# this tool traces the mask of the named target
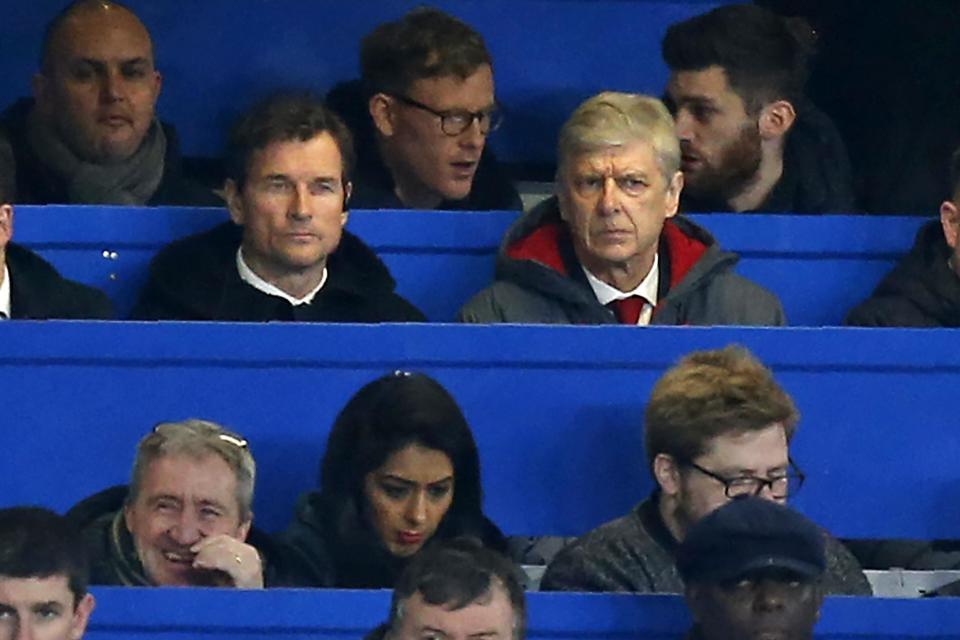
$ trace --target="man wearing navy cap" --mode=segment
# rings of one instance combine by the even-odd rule
[[[797,512],[771,501],[755,497],[737,499],[707,515],[693,527],[678,549],[677,566],[686,586],[685,597],[694,622],[687,640],[730,640],[748,638],[791,640],[811,639],[824,596],[819,582],[826,568],[824,533],[818,526]]]

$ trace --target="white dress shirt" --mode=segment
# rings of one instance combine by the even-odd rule
[[[3,271],[3,279],[1,284],[0,282],[0,311],[7,320],[11,317],[11,296],[10,275],[6,264],[4,264]]]
[[[659,286],[659,257],[656,253],[654,262],[649,272],[636,288],[628,292],[623,292],[601,280],[584,267],[582,267],[587,279],[599,302],[605,306],[614,301],[628,298],[632,296],[640,296],[646,300],[645,304],[641,310],[637,324],[641,326],[649,325],[655,305],[656,305]]]
[[[264,280],[253,271],[246,263],[243,258],[242,247],[238,249],[236,257],[236,264],[239,275],[242,280],[263,293],[285,299],[293,306],[298,306],[304,304],[310,304],[316,295],[322,288],[326,282],[328,273],[325,266],[320,282],[315,288],[302,298],[296,298],[283,291],[274,285]]]

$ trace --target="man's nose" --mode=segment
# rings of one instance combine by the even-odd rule
[[[168,531],[169,536],[179,545],[184,546],[191,546],[204,537],[199,521],[194,515],[189,513],[188,510],[184,510],[178,519]]]
[[[611,176],[604,179],[600,203],[600,212],[607,215],[615,214],[621,211],[622,207],[622,194],[615,181]]]
[[[678,140],[691,140],[693,137],[693,119],[687,109],[678,109],[674,117],[675,121],[675,130]]]
[[[777,611],[783,608],[785,604],[787,595],[785,587],[782,583],[772,580],[766,579],[760,581],[756,588],[754,600],[754,608],[758,611]]]
[[[9,636],[10,640],[35,640],[35,635],[31,623],[28,618],[25,620],[18,620],[12,630],[12,635]],[[4,640],[7,638],[3,634],[3,630],[0,628],[0,640]]]
[[[310,217],[310,206],[311,196],[309,186],[305,184],[299,184],[295,186],[293,195],[290,202],[288,212],[289,216],[294,219],[305,219]]]
[[[489,123],[485,123],[482,130],[481,125],[480,118],[474,117],[469,125],[460,135],[458,139],[459,144],[464,147],[473,149],[482,147],[487,136],[486,127]]]
[[[125,80],[122,74],[119,70],[108,69],[102,76],[100,84],[101,98],[104,102],[111,102],[121,100],[125,97]]]

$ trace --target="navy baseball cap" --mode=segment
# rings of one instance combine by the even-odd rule
[[[692,527],[678,549],[677,568],[685,582],[727,582],[736,580],[748,573],[767,569],[787,571],[805,579],[815,580],[825,572],[825,532],[801,514],[787,507],[762,498],[750,496],[735,499],[704,517]]]

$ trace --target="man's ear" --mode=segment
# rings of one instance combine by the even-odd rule
[[[653,475],[663,493],[672,497],[681,491],[681,487],[679,466],[673,456],[664,453],[660,453],[655,456],[653,467]]]
[[[947,199],[940,205],[940,218],[945,240],[950,248],[956,250],[960,236],[960,212],[956,203]]]
[[[684,177],[682,171],[676,171],[670,180],[667,186],[665,218],[670,218],[675,216],[679,209],[680,196],[684,183]]]
[[[95,597],[91,594],[87,592],[76,605],[72,616],[69,633],[70,640],[80,640],[84,634],[91,614],[95,606]]]
[[[346,182],[343,187],[343,210],[341,216],[341,226],[343,226],[347,223],[349,216],[349,201],[352,194],[352,182]]]
[[[769,140],[784,137],[792,127],[797,117],[795,109],[791,102],[784,100],[777,100],[763,107],[760,113],[758,123],[759,131],[762,139]]]
[[[248,519],[240,524],[238,528],[238,534],[237,539],[245,542],[246,541],[252,526],[253,518],[253,514],[251,513]]]
[[[245,221],[243,201],[241,192],[236,182],[232,179],[226,179],[224,186],[224,193],[228,210],[232,221],[239,226],[243,226]]]
[[[9,204],[4,204],[0,206],[0,250],[6,247],[13,235],[14,217],[13,207]]]
[[[374,124],[378,132],[385,137],[393,136],[395,129],[394,99],[386,94],[381,92],[372,95],[368,103],[368,109]]]

